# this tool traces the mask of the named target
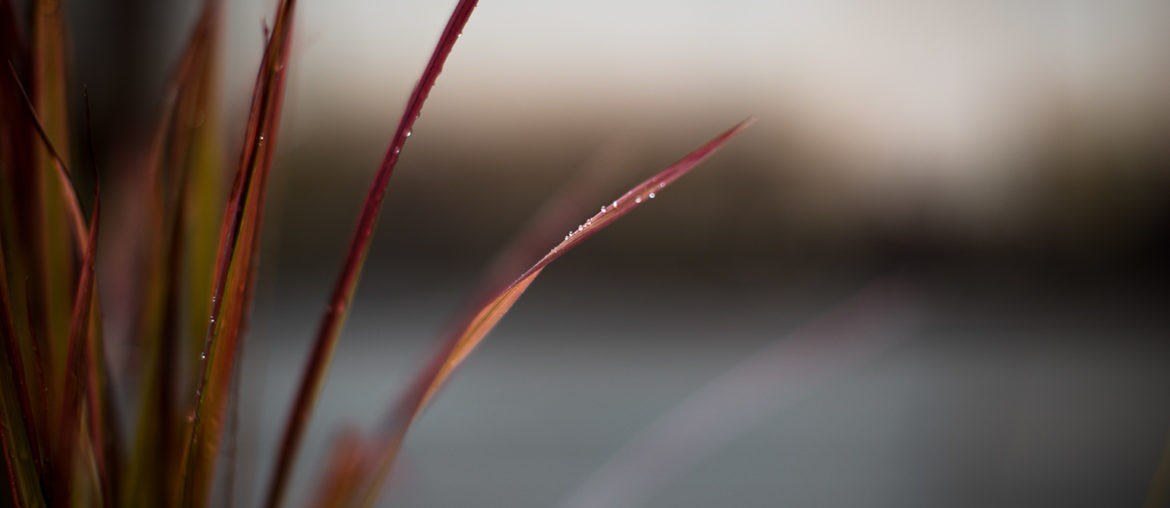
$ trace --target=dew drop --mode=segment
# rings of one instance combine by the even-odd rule
[[[602,205],[600,209],[601,214],[602,213],[605,213],[607,209],[606,206]]]
[[[206,353],[201,353],[201,355],[200,355],[202,360],[206,360]]]
[[[412,131],[411,130],[407,130],[405,134],[406,137],[410,137],[412,133]]]
[[[637,197],[635,200],[636,205],[637,204],[642,202],[642,198],[641,197]]]
[[[651,192],[648,196],[650,199],[654,199],[656,197],[655,193]]]

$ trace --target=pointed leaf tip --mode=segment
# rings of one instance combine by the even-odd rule
[[[410,426],[461,363],[513,306],[544,268],[587,238],[656,196],[661,191],[705,160],[755,121],[755,117],[749,117],[715,137],[658,173],[631,189],[570,233],[547,254],[510,284],[485,301],[447,340],[425,369],[417,376],[409,389],[399,398],[385,421],[375,457],[376,463],[363,504],[372,505],[385,478],[391,469],[401,444]]]

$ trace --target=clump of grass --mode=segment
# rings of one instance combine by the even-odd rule
[[[9,79],[0,80],[0,382],[0,437],[11,498],[17,506],[208,506],[236,395],[239,361],[255,286],[265,198],[278,135],[297,1],[279,1],[257,74],[240,155],[230,189],[221,184],[219,128],[214,117],[221,1],[207,0],[165,92],[143,167],[136,169],[146,183],[139,203],[146,237],[137,274],[117,274],[139,280],[138,295],[129,303],[137,320],[127,336],[115,339],[138,345],[141,368],[113,376],[107,361],[96,263],[102,198],[91,145],[82,158],[95,175],[88,215],[81,204],[67,151],[70,135],[88,134],[88,103],[84,129],[68,123],[67,39],[61,6],[54,0],[33,0],[29,26],[18,22],[12,2],[0,0],[0,51],[9,62]],[[575,246],[663,191],[751,123],[745,120],[605,206],[528,269],[511,278],[488,277],[483,295],[391,408],[382,429],[368,437],[352,431],[336,445],[318,491],[317,503],[324,506],[371,505],[413,420],[545,267]],[[459,0],[404,111],[403,116],[371,184],[287,419],[265,505],[282,506],[289,478],[353,296],[390,177],[426,98],[476,5],[476,0]],[[135,383],[135,421],[125,426],[118,419],[115,384]],[[502,267],[528,255],[536,235],[523,233]],[[536,220],[532,229],[544,231],[549,220]]]

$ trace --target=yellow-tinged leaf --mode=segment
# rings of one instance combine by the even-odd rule
[[[178,501],[182,506],[206,506],[211,489],[231,383],[231,377],[251,300],[266,187],[278,129],[286,75],[295,0],[283,0],[278,6],[274,24],[258,73],[240,162],[221,228],[214,287],[211,297],[206,341],[202,354],[201,377],[196,388],[194,405],[182,455],[180,459]]]

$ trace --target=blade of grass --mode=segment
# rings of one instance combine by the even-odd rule
[[[27,120],[32,126],[47,154],[51,165],[49,172],[56,175],[55,182],[63,202],[62,205],[67,215],[71,233],[77,245],[76,253],[78,258],[83,257],[82,248],[88,235],[78,195],[71,182],[72,174],[67,164],[56,148],[49,134],[36,111],[33,103],[17,74],[13,63],[9,62],[10,75],[26,106]]]
[[[603,173],[618,173],[628,158],[625,147],[611,143],[603,148],[573,177],[564,183],[542,203],[539,209],[497,255],[481,279],[470,303],[478,304],[512,281],[514,276],[539,259],[548,245],[554,242],[567,225],[571,224],[595,203],[602,191],[602,185],[608,178]],[[456,314],[457,319],[469,314],[474,310],[469,309],[466,313]],[[453,322],[451,326],[458,326],[460,322]]]
[[[38,267],[38,284],[34,286],[33,294],[40,306],[37,315],[39,328],[47,346],[50,386],[60,391],[64,380],[70,317],[78,268],[75,262],[69,232],[69,203],[64,190],[70,186],[69,181],[54,171],[54,157],[43,150],[36,150],[34,165],[40,169],[34,190],[37,241],[33,247],[40,250],[33,260]],[[60,147],[69,147],[69,106],[67,100],[67,41],[64,3],[59,0],[33,0],[32,5],[31,93],[35,109],[43,123],[45,136]],[[77,248],[85,243],[79,241]]]
[[[755,118],[749,118],[716,137],[670,166],[635,187],[614,201],[569,234],[547,254],[512,283],[484,302],[446,341],[438,353],[393,407],[377,441],[376,467],[364,500],[364,506],[373,505],[383,480],[389,472],[402,442],[411,424],[434,395],[444,384],[456,368],[507,312],[545,267],[589,237],[603,229],[641,204],[654,198],[666,187],[698,165],[753,122]]]
[[[534,262],[576,216],[580,216],[595,201],[608,174],[618,172],[628,157],[624,146],[611,142],[598,151],[585,166],[580,169],[541,204],[538,210],[496,256],[483,275],[470,303],[476,305],[511,281],[513,277]],[[344,433],[334,442],[329,460],[313,506],[331,507],[350,506],[356,501],[354,492],[366,457],[359,448],[361,441],[361,434]],[[462,322],[453,322],[451,327],[458,326]]]
[[[64,213],[70,218],[71,231],[76,240],[77,250],[83,265],[86,253],[83,249],[88,244],[90,233],[81,211],[78,194],[71,181],[71,173],[66,162],[62,158],[41,121],[27,92],[20,81],[13,64],[9,61],[9,68],[12,81],[23,100],[25,108],[25,119],[32,128],[52,163],[53,171],[59,194],[52,192],[44,193],[40,196],[57,195],[56,203],[64,203]],[[52,303],[44,300],[45,296],[38,300],[26,293],[28,315],[34,317],[27,322],[34,357],[32,363],[38,374],[38,380],[47,393],[66,393],[65,378],[68,374],[67,358],[56,359],[51,355],[47,361],[40,353],[40,349],[54,351],[53,343],[44,341],[44,336],[53,333],[43,325],[37,326],[37,318],[46,319],[46,312],[52,312]],[[42,422],[41,428],[61,428],[63,413],[52,413],[52,399],[46,396],[41,403]],[[53,389],[55,365],[62,361],[67,364],[59,368],[67,370],[61,373],[60,389]],[[41,445],[48,460],[55,460],[49,450],[50,445],[46,437],[46,443]],[[55,347],[67,354],[69,345]],[[47,477],[59,482],[62,478],[55,474]],[[42,285],[40,294],[47,295],[48,288]],[[34,312],[36,302],[41,304],[41,312]],[[35,241],[34,248],[43,246],[40,241]],[[56,440],[69,439],[56,434]],[[50,467],[44,467],[42,472],[49,473]],[[67,260],[72,263],[72,256],[66,255]],[[47,380],[44,374],[46,370],[49,374]],[[38,234],[44,234],[43,230],[38,230]],[[39,278],[43,285],[45,279]],[[93,328],[99,325],[90,324]]]
[[[190,202],[202,200],[210,187],[196,184],[201,174],[218,172],[216,166],[200,163],[198,155],[211,150],[206,117],[200,123],[197,117],[214,108],[210,90],[214,76],[214,56],[220,20],[220,0],[208,0],[192,33],[177,69],[167,87],[150,150],[146,172],[148,180],[151,240],[149,260],[138,307],[143,318],[139,323],[138,340],[148,352],[135,436],[134,457],[129,466],[123,504],[163,506],[173,499],[174,481],[166,472],[173,470],[179,442],[174,430],[179,424],[175,395],[182,370],[176,361],[179,348],[184,263],[198,251],[207,251],[205,242],[192,238],[187,224],[191,219]],[[210,294],[210,272],[190,279],[192,315],[206,328],[206,295]],[[164,166],[172,169],[175,190],[167,190],[162,172]],[[204,334],[191,333],[192,337],[204,338]]]
[[[3,448],[13,500],[16,506],[36,506],[45,504],[40,479],[46,478],[43,453],[39,448],[42,442],[36,434],[37,423],[33,415],[28,391],[30,387],[26,380],[9,299],[9,289],[2,237],[0,240],[0,333],[3,346],[0,350],[0,369],[6,370],[0,388],[0,444]]]
[[[31,312],[27,283],[20,281],[23,291],[15,294],[8,282],[9,268],[16,274],[24,274],[29,252],[27,239],[31,236],[27,230],[21,231],[22,226],[28,227],[28,220],[21,220],[27,195],[28,170],[17,172],[17,168],[32,168],[32,147],[25,111],[21,109],[17,81],[4,79],[0,83],[0,202],[0,290],[0,339],[3,343],[3,350],[0,354],[0,368],[6,370],[0,391],[0,425],[4,426],[0,432],[13,502],[19,506],[44,504],[42,481],[48,477],[47,436],[38,431],[47,420],[44,379],[34,334],[29,321],[14,319],[19,315],[28,316]],[[11,1],[3,0],[0,4],[0,54],[14,70],[16,62],[28,61],[27,52]],[[9,265],[8,252],[13,254],[15,265]],[[18,406],[20,421],[13,421]]]
[[[77,462],[76,451],[81,423],[78,413],[85,402],[87,387],[82,380],[89,378],[91,361],[86,358],[88,351],[92,351],[93,329],[91,322],[96,306],[94,296],[94,272],[100,212],[100,188],[95,177],[94,206],[89,225],[89,233],[85,247],[85,253],[74,302],[67,348],[66,371],[59,422],[56,435],[60,443],[54,456],[57,469],[54,491],[59,496],[53,504],[64,505],[69,503],[68,495],[75,490],[73,475]],[[90,405],[97,404],[97,400],[89,400]]]
[[[286,76],[295,0],[283,0],[278,6],[274,24],[258,73],[239,167],[225,214],[221,232],[214,288],[210,302],[210,316],[205,345],[202,355],[203,369],[195,394],[195,404],[179,474],[179,495],[182,506],[205,506],[208,501],[220,441],[233,364],[251,294],[265,190],[278,128]]]
[[[385,194],[386,188],[402,149],[443,66],[477,4],[477,0],[460,0],[454,9],[423,73],[408,101],[389,147],[369,189],[361,210],[356,230],[347,251],[343,265],[320,325],[284,430],[265,504],[270,508],[279,507],[282,503],[286,486],[318,393],[322,385],[368,251],[374,228]]]
[[[119,470],[121,445],[118,430],[113,392],[110,388],[104,353],[103,331],[100,300],[96,292],[97,281],[96,274],[91,274],[90,314],[86,358],[88,364],[86,381],[88,426],[92,454],[98,477],[97,481],[103,506],[112,507],[117,496],[117,474]],[[91,112],[88,89],[83,84],[83,100],[85,116],[87,154],[91,166],[95,189],[94,210],[95,221],[98,214],[98,199],[97,194],[99,190],[97,161],[93,144]],[[93,272],[93,259],[87,269]],[[95,243],[88,248],[96,250]]]

